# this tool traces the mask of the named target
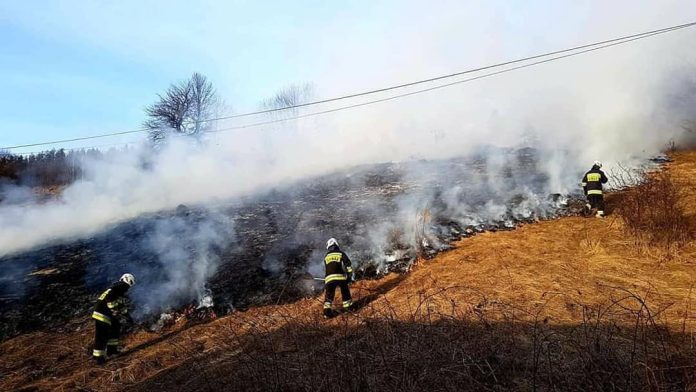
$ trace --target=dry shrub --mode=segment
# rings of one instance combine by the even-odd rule
[[[664,309],[652,309],[644,297],[623,289],[606,287],[608,298],[604,303],[591,305],[547,292],[536,305],[522,308],[471,293],[471,303],[458,303],[456,292],[468,289],[461,287],[451,287],[431,292],[419,293],[414,307],[405,315],[386,300],[357,314],[346,314],[330,323],[308,315],[278,313],[273,328],[257,320],[246,325],[241,334],[237,328],[230,328],[220,346],[223,356],[214,360],[202,360],[205,370],[196,369],[196,358],[178,369],[173,369],[137,386],[136,390],[155,390],[166,389],[215,391],[223,385],[230,390],[268,391],[359,391],[380,390],[417,391],[432,390],[455,391],[541,390],[594,391],[623,390],[691,390],[696,387],[696,354],[687,334],[670,331],[658,318]],[[552,301],[568,301],[582,313],[582,321],[576,324],[554,324],[544,309]]]
[[[615,211],[622,219],[628,232],[632,235],[651,244],[671,246],[685,243],[693,237],[689,223],[681,204],[682,192],[679,185],[673,181],[668,171],[658,172],[649,175],[638,185],[626,191],[619,201]]]

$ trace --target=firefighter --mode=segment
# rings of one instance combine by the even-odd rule
[[[340,250],[339,245],[336,239],[332,238],[327,241],[327,252],[324,259],[325,269],[325,301],[323,307],[323,314],[325,318],[329,318],[333,316],[332,304],[334,299],[336,287],[340,287],[341,292],[343,310],[350,310],[353,304],[350,291],[348,285],[353,279],[353,272],[350,260],[346,254]]]
[[[589,210],[596,209],[596,217],[601,218],[604,216],[603,184],[607,183],[608,180],[605,174],[601,169],[602,165],[601,161],[595,161],[592,167],[592,169],[585,174],[582,181],[583,190],[588,200],[587,206]]]
[[[92,316],[95,321],[95,339],[93,351],[93,358],[97,364],[104,364],[108,355],[114,355],[119,353],[119,346],[120,324],[118,316],[127,316],[128,308],[126,296],[127,291],[135,284],[135,279],[132,274],[126,273],[114,284],[100,295],[96,303]]]

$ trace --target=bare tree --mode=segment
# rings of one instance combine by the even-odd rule
[[[165,140],[168,131],[184,135],[200,136],[201,133],[209,129],[212,123],[210,119],[214,114],[219,102],[216,92],[212,84],[205,76],[195,72],[190,79],[171,85],[164,94],[158,94],[159,101],[145,108],[148,118],[143,125],[149,130],[151,140],[158,142]]]
[[[265,109],[272,109],[293,108],[279,112],[275,113],[280,113],[280,117],[285,117],[295,115],[298,113],[298,109],[293,107],[300,105],[309,101],[313,95],[313,86],[307,82],[302,84],[292,84],[280,90],[272,97],[263,101],[261,106]]]

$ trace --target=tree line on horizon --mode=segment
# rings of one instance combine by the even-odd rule
[[[8,184],[20,186],[59,186],[69,184],[83,177],[82,163],[87,159],[103,157],[105,153],[95,148],[89,149],[79,149],[67,151],[63,149],[56,149],[28,155],[17,155],[5,152],[0,154],[0,185]]]

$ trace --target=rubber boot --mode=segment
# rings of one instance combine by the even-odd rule
[[[333,310],[330,308],[324,308],[323,311],[323,317],[326,319],[332,318],[333,316]]]
[[[350,301],[344,301],[343,304],[343,311],[346,312],[352,312],[354,309],[354,304],[352,300],[348,300]]]

